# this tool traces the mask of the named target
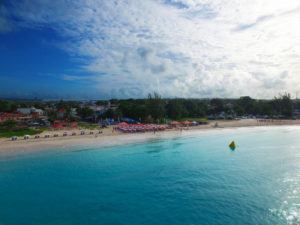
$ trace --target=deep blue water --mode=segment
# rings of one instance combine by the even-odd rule
[[[275,127],[273,128],[256,128],[216,131],[209,131],[200,135],[153,141],[146,143],[105,148],[75,149],[71,151],[55,151],[5,158],[0,158],[0,225],[88,225],[92,224],[115,225],[162,225],[218,225],[256,225],[299,224],[300,217],[300,127]],[[232,139],[239,145],[235,151],[230,151],[227,146]]]

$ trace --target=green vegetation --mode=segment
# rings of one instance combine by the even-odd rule
[[[3,137],[8,138],[13,136],[17,136],[21,137],[19,136],[30,135],[35,135],[43,132],[45,130],[41,129],[36,129],[26,128],[22,128],[24,129],[12,130],[0,130],[0,137]]]
[[[17,105],[13,102],[12,101],[8,101],[0,100],[0,112],[11,112],[16,110],[17,109]]]
[[[78,115],[79,115],[84,119],[93,115],[93,110],[88,107],[82,107],[84,108],[79,108],[77,111]]]
[[[292,119],[296,114],[299,118],[300,106],[300,100],[292,100],[290,94],[286,93],[269,100],[264,100],[254,99],[248,96],[241,97],[237,99],[214,98],[210,99],[196,99],[174,98],[162,98],[158,93],[148,94],[148,98],[140,99],[118,99],[78,102],[80,101],[21,101],[8,101],[0,100],[0,113],[5,112],[15,112],[17,107],[34,107],[44,109],[50,122],[57,120],[63,120],[68,122],[73,121],[95,122],[109,118],[117,119],[133,119],[140,122],[153,123],[164,123],[171,120],[191,120],[201,122],[205,122],[203,118],[216,119],[232,119],[237,117],[241,117],[278,118]],[[94,124],[81,123],[78,125],[83,128],[95,128],[99,125]],[[102,106],[98,111],[95,106]]]
[[[78,125],[79,128],[84,129],[98,129],[99,127],[99,125],[98,124],[94,124],[85,122],[79,122]]]
[[[170,99],[162,99],[156,92],[152,95],[149,95],[148,99],[134,99],[120,100],[118,101],[119,107],[116,111],[110,111],[109,117],[114,118],[129,117],[142,122],[161,122],[166,120],[164,119],[183,120],[193,120],[201,122],[202,118],[212,117],[219,118],[221,113],[223,117],[229,118],[233,118],[237,116],[257,116],[275,118],[293,118],[293,113],[294,109],[300,109],[300,102],[296,100],[292,100],[290,95],[286,93],[271,100],[257,100],[247,96],[236,99],[222,99],[218,98],[208,99],[184,99],[180,98]]]
[[[33,135],[38,134],[44,131],[46,129],[36,129],[28,128],[17,123],[17,122],[10,120],[8,120],[0,124],[0,137],[7,137],[16,136]]]

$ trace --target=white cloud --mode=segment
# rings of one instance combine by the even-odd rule
[[[103,96],[114,97],[145,97],[148,92],[158,91],[165,96],[200,97],[236,97],[242,95],[250,95],[254,97],[271,97],[282,91],[295,92],[300,89],[300,66],[299,62],[300,50],[300,9],[298,0],[190,0],[98,1],[94,0],[78,1],[19,1],[14,4],[11,12],[14,17],[19,18],[19,22],[15,25],[23,28],[30,27],[38,28],[45,26],[51,26],[61,35],[70,40],[59,45],[72,55],[84,59],[80,66],[82,70],[93,74],[94,85]],[[68,80],[80,80],[81,78],[73,76],[63,77]],[[6,17],[2,17],[1,21],[7,21]]]

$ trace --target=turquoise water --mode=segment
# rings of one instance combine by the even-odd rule
[[[105,148],[75,149],[71,151],[57,151],[6,158],[0,158],[0,225],[87,225],[91,224],[116,225],[155,225],[187,225],[223,224],[252,225],[300,224],[300,127],[275,127],[273,128],[256,128],[216,131],[212,131],[188,137],[152,141],[147,143]],[[233,138],[239,146],[235,151],[230,151],[227,146]]]

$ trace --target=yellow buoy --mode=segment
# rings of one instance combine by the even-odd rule
[[[229,145],[229,146],[231,150],[235,150],[236,146],[235,142],[233,140]]]

